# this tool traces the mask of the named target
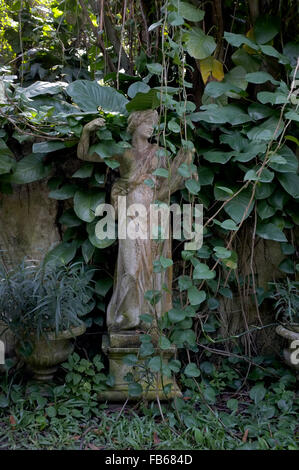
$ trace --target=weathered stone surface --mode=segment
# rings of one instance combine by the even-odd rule
[[[174,377],[170,377],[163,376],[159,373],[154,375],[151,383],[148,383],[144,376],[145,358],[140,358],[135,368],[123,362],[124,357],[130,354],[140,357],[140,348],[131,345],[141,342],[136,339],[136,333],[132,331],[127,333],[127,338],[124,344],[125,337],[124,333],[111,333],[107,336],[103,337],[102,349],[108,357],[109,363],[109,372],[113,377],[115,382],[113,386],[107,390],[100,392],[98,397],[99,401],[119,402],[123,402],[127,400],[133,401],[140,400],[141,397],[149,401],[156,400],[158,396],[161,401],[170,400],[177,397],[181,397],[182,394],[176,382]],[[139,383],[143,388],[142,396],[130,396],[128,393],[128,383],[124,377],[129,373],[133,374],[135,382]],[[155,347],[154,355],[162,355],[163,362],[167,364],[170,359],[175,355],[176,350],[174,346],[166,350],[161,350]],[[170,392],[166,395],[164,388],[167,384],[171,386]],[[114,346],[111,345],[111,336]]]
[[[49,249],[60,241],[59,231],[56,225],[57,209],[57,201],[48,198],[49,191],[47,187],[46,181],[32,183],[27,185],[19,185],[14,187],[13,194],[8,195],[0,194],[0,257],[6,268],[10,268],[16,265],[25,257],[38,260],[42,259]],[[14,339],[11,333],[7,332],[4,336],[6,355],[11,355],[14,347]],[[4,328],[0,323],[0,335]]]
[[[238,241],[237,248],[239,263],[238,267],[239,279],[243,278],[244,282],[240,287],[240,292],[235,292],[233,299],[220,298],[220,310],[221,324],[220,333],[222,337],[227,338],[245,331],[252,328],[270,324],[275,322],[275,316],[272,305],[266,301],[257,309],[253,294],[253,286],[249,284],[254,272],[256,287],[267,289],[268,282],[281,278],[285,275],[277,268],[284,258],[279,243],[273,241],[257,238],[255,243],[253,260],[251,264],[251,242],[252,228],[248,223],[245,228],[245,239]],[[256,330],[248,336],[244,335],[241,339],[246,348],[250,343],[256,353],[277,353],[280,348],[280,343],[279,339],[275,333],[275,326],[264,329]],[[225,343],[227,349],[231,349],[231,344]]]
[[[58,229],[56,225],[57,207],[57,201],[48,198],[49,190],[45,181],[40,182],[36,182],[26,185],[19,185],[14,187],[13,194],[9,195],[0,194],[0,250],[1,256],[7,267],[13,266],[22,260],[25,256],[34,259],[41,260],[49,249],[60,241]]]
[[[57,335],[54,333],[49,333],[46,338],[44,337],[36,338],[33,334],[32,336],[33,350],[30,356],[23,356],[19,349],[19,345],[16,346],[17,355],[21,357],[27,365],[28,367],[34,374],[33,378],[40,382],[47,382],[52,380],[59,364],[67,360],[68,356],[73,352],[74,346],[72,339],[83,334],[86,330],[85,324],[83,324],[68,330],[63,331]]]

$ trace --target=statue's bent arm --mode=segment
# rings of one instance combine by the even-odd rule
[[[80,140],[77,149],[77,154],[78,158],[85,161],[94,162],[100,162],[104,160],[97,153],[89,154],[90,140],[90,134],[97,130],[101,127],[105,126],[105,120],[102,118],[97,118],[90,122],[84,126]],[[117,161],[120,155],[116,155],[112,157]]]

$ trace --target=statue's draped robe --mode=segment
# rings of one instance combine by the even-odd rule
[[[109,331],[134,330],[142,327],[140,315],[148,313],[158,318],[172,307],[172,298],[171,294],[172,282],[172,267],[167,268],[165,272],[153,272],[153,262],[162,255],[166,258],[171,258],[171,236],[161,242],[150,238],[150,205],[157,200],[168,203],[168,196],[175,191],[184,187],[184,178],[177,173],[177,168],[183,163],[191,163],[192,157],[191,152],[185,152],[181,150],[171,163],[171,176],[170,180],[152,175],[153,170],[161,167],[168,168],[164,162],[156,156],[157,147],[152,145],[143,154],[139,154],[134,148],[125,151],[124,155],[119,158],[120,166],[120,177],[115,183],[112,189],[111,199],[117,214],[117,206],[118,196],[126,196],[126,204],[127,208],[132,204],[142,204],[147,209],[147,239],[130,239],[127,235],[126,239],[119,239],[119,246],[113,293],[107,312],[107,323]],[[156,290],[161,291],[162,297],[156,305],[151,305],[149,301],[144,298],[145,293],[150,290]],[[151,179],[157,184],[152,188],[143,182],[147,179]],[[133,220],[136,216],[127,216],[126,226]]]

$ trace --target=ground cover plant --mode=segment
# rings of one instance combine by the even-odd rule
[[[234,449],[279,450],[294,450],[298,448],[298,397],[296,393],[295,376],[272,357],[256,357],[249,372],[243,361],[234,359],[225,360],[219,368],[207,360],[200,363],[201,378],[191,379],[186,375],[181,378],[186,389],[183,397],[170,404],[162,404],[162,414],[157,404],[142,401],[124,406],[119,405],[99,404],[96,399],[97,392],[107,386],[107,377],[103,372],[104,366],[99,355],[90,361],[74,353],[63,366],[66,374],[53,384],[38,384],[24,381],[18,369],[2,378],[0,386],[0,449],[69,449],[112,450],[173,449],[224,450]],[[245,369],[248,377],[244,386]]]

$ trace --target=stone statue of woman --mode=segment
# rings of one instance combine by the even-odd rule
[[[172,308],[172,266],[168,267],[164,272],[153,272],[153,262],[162,256],[166,258],[171,258],[171,237],[161,241],[152,239],[149,232],[150,223],[148,219],[148,233],[146,239],[136,238],[119,239],[118,257],[114,283],[113,294],[107,310],[107,323],[109,332],[125,332],[141,330],[145,327],[139,317],[143,314],[151,314],[155,322],[162,314]],[[152,136],[154,127],[158,122],[158,113],[153,110],[131,112],[128,121],[128,131],[132,136],[132,147],[125,150],[123,154],[114,157],[119,163],[120,178],[113,185],[111,199],[116,211],[118,196],[126,196],[126,207],[138,203],[145,207],[149,216],[151,205],[157,200],[168,203],[169,195],[184,187],[184,179],[177,171],[179,166],[183,163],[191,164],[192,160],[192,152],[181,149],[175,158],[167,165],[165,159],[157,157],[158,145],[149,143],[148,139]],[[105,125],[105,121],[99,118],[90,122],[84,127],[78,148],[78,158],[89,161],[97,162],[101,161],[101,157],[95,153],[88,155],[90,137],[90,133]],[[157,305],[152,305],[145,298],[145,292],[154,290],[160,291],[162,295]],[[153,175],[154,170],[162,167],[167,168],[171,175],[169,179]],[[127,216],[126,223],[131,223],[135,216]],[[155,184],[149,186],[144,182],[150,178]]]

